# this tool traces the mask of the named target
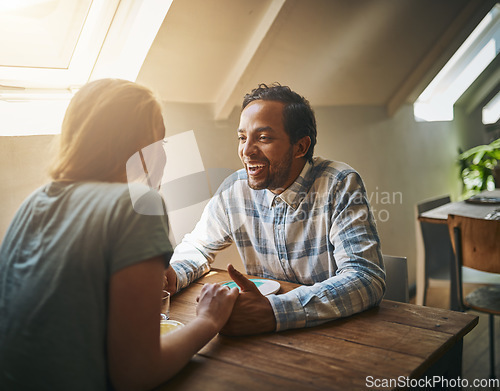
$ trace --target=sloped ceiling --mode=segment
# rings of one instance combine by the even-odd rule
[[[291,87],[308,98],[313,106],[330,105],[370,105],[385,106],[389,114],[394,113],[404,102],[413,101],[493,5],[496,1],[482,0],[214,0],[174,0],[141,70],[138,80],[155,89],[164,101],[213,104],[215,119],[226,119],[235,107],[240,105],[243,95],[260,83],[280,82]]]

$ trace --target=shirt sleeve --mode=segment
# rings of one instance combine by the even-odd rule
[[[352,315],[379,304],[385,291],[385,275],[378,234],[361,179],[356,172],[350,172],[333,188],[329,201],[333,210],[328,240],[332,243],[337,270],[334,276],[310,286],[301,286],[285,294],[268,296],[275,315],[277,326],[276,331],[305,327],[311,327],[332,320]]]
[[[138,262],[162,255],[165,260],[165,267],[168,267],[169,262],[173,252],[173,249],[168,238],[168,218],[165,213],[148,215],[141,213],[133,207],[128,191],[125,191],[114,206],[110,220],[109,227],[112,246],[111,251],[111,273]],[[160,206],[163,201],[161,197],[158,193],[149,193],[148,196],[155,199]]]
[[[224,207],[220,193],[217,193],[209,202],[205,208],[199,221],[192,232],[185,235],[181,243],[176,247],[170,263],[177,275],[177,291],[181,290],[197,279],[209,272],[210,266],[213,262],[216,254],[231,244],[233,240],[230,232],[228,216]]]

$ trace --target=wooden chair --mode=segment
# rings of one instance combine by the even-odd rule
[[[405,257],[400,257],[385,255],[383,255],[384,265],[385,263],[386,279],[386,291],[384,299],[408,303],[409,301],[408,275],[407,258]]]
[[[463,310],[467,308],[489,314],[490,360],[490,377],[495,379],[495,368],[494,315],[500,315],[500,285],[488,285],[475,290],[464,298],[463,293],[463,285],[462,266],[486,272],[500,274],[500,220],[492,220],[478,219],[455,215],[448,215],[448,222],[449,231],[455,255],[455,262],[451,277],[456,281],[456,290],[450,294],[455,295]]]
[[[447,225],[441,224],[434,224],[426,222],[417,222],[417,242],[422,243],[417,262],[417,291],[416,304],[421,305],[426,305],[427,291],[430,284],[439,281],[444,281],[447,287],[450,280],[450,269],[451,265],[454,261],[454,257]],[[451,202],[450,195],[444,196],[424,201],[416,205],[417,216],[425,212]]]

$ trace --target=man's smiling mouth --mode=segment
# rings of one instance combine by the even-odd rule
[[[254,176],[259,174],[263,171],[266,166],[265,164],[247,164],[247,170],[250,175]]]

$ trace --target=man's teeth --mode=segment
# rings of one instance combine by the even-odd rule
[[[248,166],[250,170],[254,171],[259,169],[265,167],[265,165],[250,165],[252,166]]]

